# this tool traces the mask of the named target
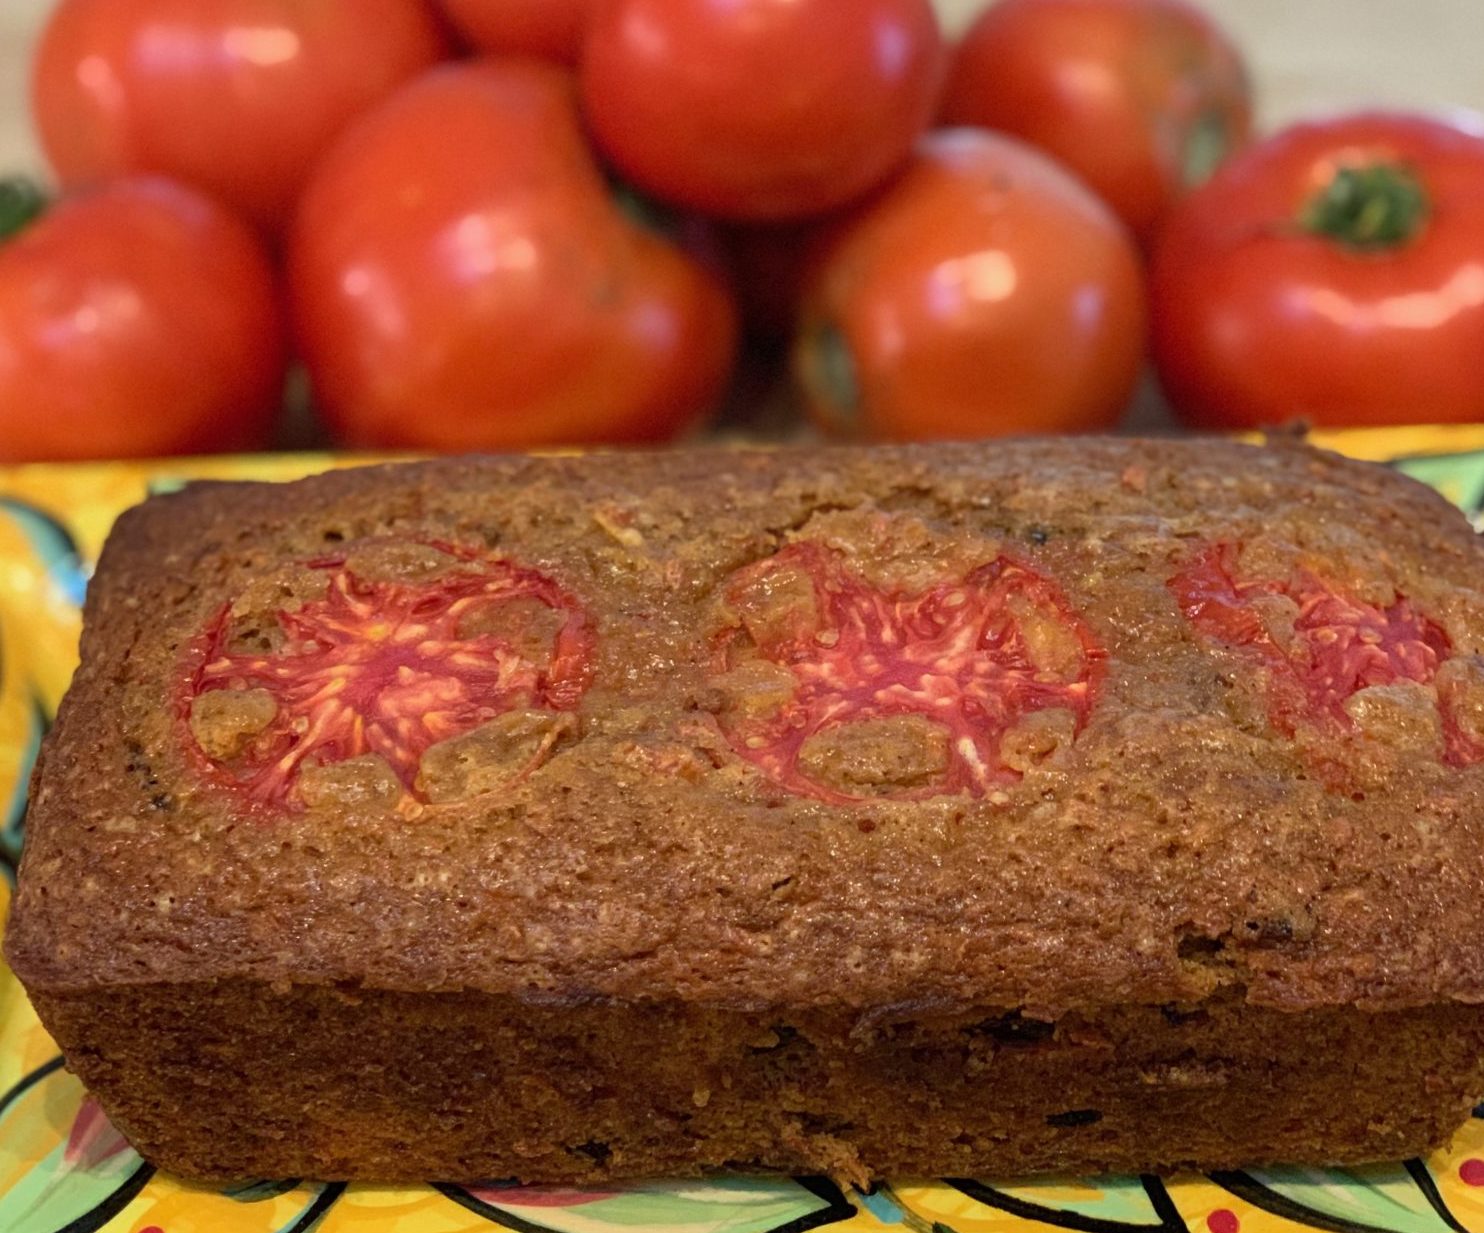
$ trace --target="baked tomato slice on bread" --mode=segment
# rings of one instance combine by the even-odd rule
[[[912,799],[962,793],[983,798],[997,785],[1013,783],[1074,739],[1089,719],[1101,678],[1103,654],[1058,587],[1028,566],[1002,556],[921,590],[882,585],[860,575],[840,552],[819,543],[799,542],[734,574],[724,596],[734,621],[717,636],[714,680],[726,698],[720,722],[735,751],[791,791],[834,803],[873,798]]]
[[[581,604],[544,573],[456,545],[390,538],[369,540],[300,564],[258,582],[225,608],[189,653],[178,706],[194,748],[212,778],[268,806],[387,805],[415,811],[419,802],[442,803],[508,785],[531,773],[575,726],[571,713],[587,688],[594,635]]]
[[[1203,549],[1170,581],[1170,588],[1185,616],[1204,639],[1233,650],[1262,669],[1269,718],[1274,728],[1291,738],[1304,730],[1351,735],[1382,727],[1389,742],[1426,746],[1431,727],[1437,754],[1454,766],[1484,761],[1484,746],[1463,711],[1471,689],[1468,658],[1456,658],[1449,634],[1406,597],[1398,594],[1385,604],[1358,597],[1301,567],[1283,578],[1242,576],[1240,546],[1223,542]]]

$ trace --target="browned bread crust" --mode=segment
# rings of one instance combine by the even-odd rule
[[[88,599],[81,666],[43,755],[6,953],[78,1072],[147,1155],[191,1176],[496,1177],[561,1182],[735,1165],[865,1175],[1375,1159],[1419,1150],[1446,1133],[1484,1086],[1484,954],[1471,937],[1484,877],[1484,551],[1461,514],[1402,476],[1293,445],[1079,441],[864,450],[444,461],[337,473],[286,486],[202,484],[126,513],[109,541]]]

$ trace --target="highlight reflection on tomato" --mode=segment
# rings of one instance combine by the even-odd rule
[[[1156,251],[1151,283],[1154,355],[1167,395],[1185,421],[1202,428],[1257,428],[1301,419],[1322,427],[1484,419],[1484,146],[1484,135],[1433,118],[1401,114],[1364,114],[1296,126],[1240,156],[1175,210]]]
[[[83,0],[61,0],[50,19],[36,57],[32,102],[43,146],[63,185],[86,184],[131,171],[170,175],[204,189],[271,230],[285,225],[311,163],[352,117],[442,57],[447,49],[443,33],[424,0]]]
[[[143,457],[265,447],[281,404],[284,373],[284,324],[270,259],[247,224],[195,191],[170,181],[139,176],[115,181],[99,189],[71,194],[27,223],[25,216],[41,204],[0,186],[0,462]]]
[[[1053,154],[1102,196],[1147,246],[1170,207],[1251,138],[1251,88],[1238,50],[1206,14],[1184,0],[998,0],[973,24],[957,51],[943,112],[947,123],[977,125],[1014,134]]]
[[[459,450],[665,439],[686,428],[717,401],[730,371],[736,332],[733,308],[718,278],[671,242],[634,221],[616,203],[580,131],[573,78],[555,66],[516,59],[440,67],[361,119],[325,158],[305,196],[291,245],[290,271],[300,338],[320,408],[341,439],[351,445]]]
[[[594,138],[606,157],[636,186],[664,200],[726,219],[781,222],[825,213],[876,187],[904,162],[936,106],[942,67],[942,42],[931,0],[610,0],[596,8],[584,52],[581,76],[585,111]]]
[[[1003,135],[968,129],[938,132],[924,139],[911,166],[891,186],[827,232],[811,262],[794,362],[812,414],[826,430],[839,435],[893,439],[958,438],[1107,428],[1114,425],[1127,403],[1143,361],[1145,312],[1140,262],[1125,228],[1093,194],[1041,152]]]

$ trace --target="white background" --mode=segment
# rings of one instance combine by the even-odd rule
[[[1231,29],[1246,50],[1258,81],[1262,123],[1271,126],[1297,115],[1377,103],[1433,107],[1466,106],[1484,111],[1484,0],[1205,0],[1206,7]],[[38,170],[42,164],[30,135],[26,109],[27,64],[35,36],[54,0],[0,0],[0,171]],[[946,18],[955,29],[980,7],[981,0],[938,0]]]

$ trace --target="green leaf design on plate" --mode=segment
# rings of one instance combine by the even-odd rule
[[[791,1231],[820,1227],[854,1214],[834,1188],[797,1181],[740,1177],[688,1182],[647,1183],[624,1187],[621,1193],[599,1192],[591,1200],[578,1191],[548,1192],[539,1190],[441,1187],[445,1194],[473,1210],[489,1209],[514,1222],[513,1227],[557,1233],[610,1233],[614,1230],[662,1230],[666,1233],[768,1233],[785,1228]]]
[[[9,497],[0,499],[0,509],[20,527],[60,592],[76,607],[82,604],[90,571],[71,533],[56,517],[45,511]]]
[[[1164,1223],[1143,1181],[1136,1177],[1071,1178],[1063,1181],[994,1186],[990,1188],[998,1195],[1050,1211],[1079,1215],[1095,1220],[1156,1228]]]
[[[1182,1230],[1184,1225],[1159,1179],[1123,1176],[1041,1179],[1018,1184],[986,1182],[968,1179],[945,1179],[950,1186],[980,1203],[1021,1217],[1059,1227],[1089,1231],[1120,1229],[1143,1230]]]
[[[1211,1180],[1255,1206],[1297,1223],[1341,1233],[1358,1233],[1362,1230],[1380,1230],[1386,1233],[1458,1233],[1459,1225],[1447,1215],[1430,1177],[1418,1162],[1351,1169],[1326,1169],[1291,1167],[1211,1174]],[[1425,1188],[1416,1171],[1422,1170]]]
[[[9,1233],[55,1233],[85,1219],[121,1210],[148,1181],[153,1172],[112,1128],[92,1103],[83,1098],[77,1080],[59,1067],[45,1070],[34,1082],[23,1081],[0,1112],[0,1140],[6,1144],[6,1155],[23,1160],[32,1153],[39,1158],[9,1187],[0,1187],[0,1228]],[[57,1134],[58,1128],[70,1124],[73,1129],[65,1135]]]
[[[1475,451],[1462,453],[1421,456],[1397,459],[1392,465],[1404,474],[1434,488],[1472,517],[1476,517],[1484,508],[1484,452]]]
[[[175,494],[185,489],[190,482],[189,478],[170,475],[160,475],[151,479],[147,486],[147,493],[150,497]]]

